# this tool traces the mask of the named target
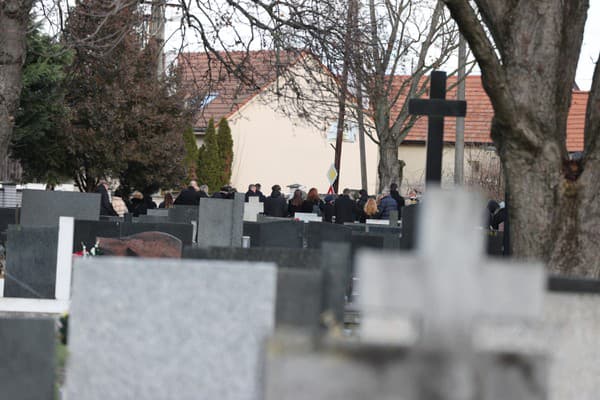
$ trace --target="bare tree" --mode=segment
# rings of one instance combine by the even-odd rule
[[[305,51],[317,58],[321,64],[315,64],[311,58],[305,58],[305,68],[297,79],[285,70],[287,90],[281,90],[281,108],[289,112],[310,119],[311,115],[322,128],[322,113],[315,112],[315,104],[325,108],[340,107],[337,130],[344,131],[342,119],[356,120],[361,127],[366,124],[368,137],[379,145],[379,164],[378,173],[379,189],[401,180],[403,162],[398,159],[398,148],[417,119],[408,114],[406,99],[424,94],[427,84],[426,75],[447,61],[456,46],[457,31],[440,2],[433,0],[370,0],[349,2],[340,0],[315,1],[311,0],[266,2],[253,0],[226,1],[228,6],[215,8],[216,2],[208,0],[196,0],[193,7],[185,7],[184,14],[187,19],[187,29],[192,28],[197,32],[205,48],[219,60],[230,65],[230,71],[244,75],[243,69],[230,64],[235,59],[227,55],[230,48],[250,50],[257,47],[285,51]],[[322,66],[328,67],[337,80],[337,86],[319,78]],[[297,81],[305,82],[307,78],[311,83],[309,90]],[[399,74],[407,76],[402,81],[394,78]],[[348,13],[352,9],[356,9],[353,16]],[[368,103],[363,110],[362,102]]]
[[[492,123],[492,137],[500,155],[507,184],[512,250],[516,257],[535,258],[545,261],[553,272],[600,277],[600,204],[597,200],[600,193],[600,181],[597,176],[600,166],[600,148],[597,144],[600,136],[600,62],[596,66],[586,114],[584,156],[579,160],[570,160],[566,145],[567,119],[589,1],[585,0],[550,0],[531,2],[505,2],[485,0],[444,0],[479,63],[484,87],[491,100],[495,113]]]

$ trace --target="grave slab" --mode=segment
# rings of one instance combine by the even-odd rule
[[[86,193],[59,191],[31,190],[27,189],[22,191],[22,200],[20,221],[21,225],[28,226],[53,226],[58,225],[60,216],[69,216],[81,220],[99,220],[100,212],[100,193]]]
[[[273,264],[259,264],[212,261],[97,257],[77,260],[74,267],[74,284],[69,327],[70,360],[67,367],[66,390],[69,399],[104,400],[141,399],[149,400],[180,399],[262,400],[262,371],[260,362],[265,339],[273,330],[275,309],[276,269]]]
[[[303,248],[303,239],[304,223],[290,220],[279,220],[268,222],[244,222],[244,235],[251,237],[251,247],[272,247],[299,248]]]
[[[278,268],[277,277],[276,326],[289,326],[304,329],[315,332],[319,329],[320,317],[322,308],[323,280],[323,275],[321,270],[315,269],[310,270],[295,268]]]
[[[307,233],[306,235],[308,248],[321,248],[322,242],[350,242],[351,240],[352,230],[346,226],[322,222],[309,222],[307,225]]]
[[[236,192],[234,200],[224,199],[202,198],[198,209],[198,234],[197,241],[199,245],[207,247],[214,246],[222,246],[241,247],[243,227],[244,194]]]
[[[10,297],[44,299],[55,299],[55,294],[58,236],[58,218],[56,227],[9,226],[7,236],[6,273],[4,289],[4,297]]]
[[[185,245],[191,244],[193,240],[193,230],[194,228],[192,224],[184,223],[146,223],[142,222],[134,223],[124,223],[126,222],[120,224],[120,237],[126,237],[145,232],[161,232],[169,234],[177,238]]]
[[[0,376],[0,397],[9,400],[54,400],[55,363],[54,359],[55,343],[55,335],[54,322],[51,318],[42,319],[5,317],[0,317]]]
[[[98,243],[103,255],[112,256],[128,256],[139,257],[162,258],[181,258],[182,248],[182,242],[174,236],[163,232],[155,232],[151,231],[120,238],[98,238]]]

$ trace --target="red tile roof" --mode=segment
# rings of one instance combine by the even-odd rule
[[[183,86],[191,105],[196,108],[194,119],[194,128],[205,128],[210,118],[215,118],[215,124],[221,117],[227,117],[239,109],[257,94],[276,79],[278,69],[289,67],[298,57],[297,53],[283,51],[278,53],[274,51],[253,51],[249,52],[239,51],[218,54],[228,60],[228,64],[236,66],[237,70],[233,71],[227,69],[217,58],[214,54],[204,53],[184,53],[179,56],[178,61]],[[209,95],[215,96],[211,102],[202,108],[202,102]]]
[[[466,80],[467,115],[465,119],[465,143],[492,143],[490,135],[491,123],[494,113],[490,100],[483,88],[480,76],[468,76]],[[583,151],[585,115],[588,96],[589,92],[573,91],[572,102],[568,118],[567,135],[567,151]],[[424,116],[418,120],[406,137],[405,141],[425,141],[427,136],[427,120]],[[445,121],[444,141],[450,143],[455,142],[455,118],[447,117]],[[402,106],[402,102],[400,100],[391,110],[392,119],[397,116]],[[456,99],[456,85],[446,93],[448,99]],[[407,76],[396,76],[393,83],[399,86],[402,81],[407,80]],[[448,77],[448,86],[455,84],[457,77]]]

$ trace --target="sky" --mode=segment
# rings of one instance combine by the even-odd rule
[[[598,59],[600,51],[600,0],[590,0],[590,8],[588,11],[588,15],[581,54],[577,71],[576,81],[582,90],[589,90],[591,86],[595,63]]]
[[[590,6],[584,34],[584,38],[576,76],[576,82],[581,90],[589,90],[591,86],[595,63],[598,59],[600,52],[600,0],[589,0]],[[173,8],[168,8],[167,13],[166,38],[170,38],[167,43],[167,52],[171,54],[166,59],[172,59],[177,50],[181,45],[181,35],[175,32],[179,25],[180,21],[180,12]],[[186,51],[198,51],[198,47],[191,45]],[[195,39],[188,39],[187,42],[193,43]]]

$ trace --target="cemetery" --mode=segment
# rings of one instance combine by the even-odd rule
[[[0,4],[0,229],[0,400],[594,400],[600,397],[600,216],[598,175],[600,164],[600,62],[594,65],[589,92],[578,87],[577,57],[587,45],[586,17],[600,14],[585,0],[520,2],[510,5],[483,1],[441,0],[426,7],[416,1],[268,3],[245,0],[214,5],[204,2],[59,2],[36,1]],[[499,168],[486,170],[481,160],[465,159],[465,148],[476,148]],[[171,49],[179,34],[179,49]]]

